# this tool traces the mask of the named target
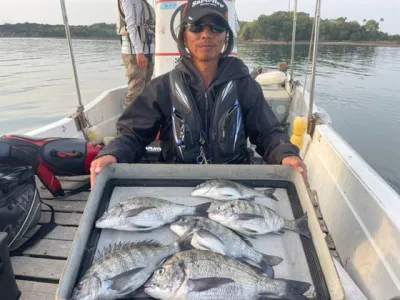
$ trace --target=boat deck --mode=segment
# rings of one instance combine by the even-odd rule
[[[23,300],[42,300],[55,299],[56,292],[58,284],[60,278],[81,219],[89,193],[89,191],[85,191],[75,195],[68,196],[61,198],[54,198],[41,182],[37,180],[37,186],[43,202],[51,205],[55,211],[55,219],[56,227],[50,232],[46,236],[42,237],[31,246],[23,250],[20,256],[12,256],[11,260],[18,287],[22,293],[20,299]],[[75,189],[88,180],[87,176],[64,178],[61,181],[62,186],[66,191]],[[40,224],[44,224],[49,222],[51,215],[50,208],[43,204]]]

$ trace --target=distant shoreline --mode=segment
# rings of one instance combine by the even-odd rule
[[[371,46],[394,47],[400,47],[400,43],[398,42],[384,41],[359,41],[355,42],[351,41],[319,41],[320,46],[321,45],[325,45],[352,46]],[[275,45],[284,45],[291,44],[291,41],[283,42],[285,41],[276,41],[254,40],[249,40],[245,41],[241,40],[238,40],[238,44],[250,43],[251,44]],[[310,41],[296,41],[295,45],[304,45],[302,44],[309,45]]]
[[[393,47],[400,47],[400,43],[395,41],[355,41],[357,42],[349,41],[320,41],[319,43],[320,45],[335,46],[370,46]],[[237,40],[238,44],[251,44],[274,45],[284,45],[291,44],[291,41],[277,41],[255,40],[246,40],[248,41],[241,40]],[[66,39],[66,37],[38,37],[10,36],[0,36],[0,38],[14,38],[18,39],[18,38],[41,39]],[[119,40],[119,37],[112,38],[108,37],[88,37],[82,38],[72,37],[72,40]],[[311,43],[308,41],[296,41],[296,45],[308,45]]]

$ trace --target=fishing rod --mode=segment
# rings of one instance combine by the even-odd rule
[[[77,109],[75,119],[78,130],[82,130],[83,134],[87,140],[86,132],[82,129],[86,128],[87,124],[87,120],[85,115],[84,114],[84,107],[82,103],[82,99],[80,89],[75,61],[73,49],[71,40],[71,36],[69,28],[68,19],[66,10],[65,1],[64,0],[60,0],[63,19],[65,27],[65,30],[69,46],[69,49],[72,63],[75,81],[78,97],[78,101],[79,105]]]
[[[315,16],[314,21],[315,19],[315,30],[314,41],[313,54],[312,71],[309,102],[308,111],[307,134],[308,132],[311,136],[313,130],[312,126],[313,118],[313,108],[315,89],[315,85],[316,67],[317,63],[318,43],[319,37],[320,15],[320,0],[317,0],[316,5]]]
[[[290,77],[291,81],[293,79],[294,65],[295,47],[296,32],[297,14],[297,0],[294,0],[294,7],[293,26],[292,36],[291,55],[291,67]],[[290,0],[289,2],[289,7],[290,5]]]

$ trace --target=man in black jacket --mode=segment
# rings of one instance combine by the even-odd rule
[[[178,48],[181,54],[181,62],[170,72],[153,79],[131,105],[126,108],[117,124],[118,137],[110,142],[99,154],[97,159],[91,163],[91,177],[92,185],[97,174],[109,163],[137,163],[145,153],[145,147],[155,139],[159,129],[162,152],[160,156],[160,162],[193,163],[250,163],[250,158],[247,149],[247,136],[256,146],[256,150],[267,163],[291,165],[299,171],[306,180],[306,166],[299,157],[299,149],[289,141],[288,135],[281,130],[277,119],[264,98],[261,87],[249,74],[249,70],[239,58],[228,57],[233,47],[233,33],[228,24],[226,3],[218,0],[210,2],[189,1],[183,11],[183,17],[178,36]]]

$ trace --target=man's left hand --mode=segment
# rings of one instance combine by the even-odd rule
[[[295,170],[301,174],[306,185],[308,185],[307,171],[307,167],[303,160],[296,156],[288,156],[290,157],[285,157],[282,161],[282,165],[288,165],[292,166]]]

